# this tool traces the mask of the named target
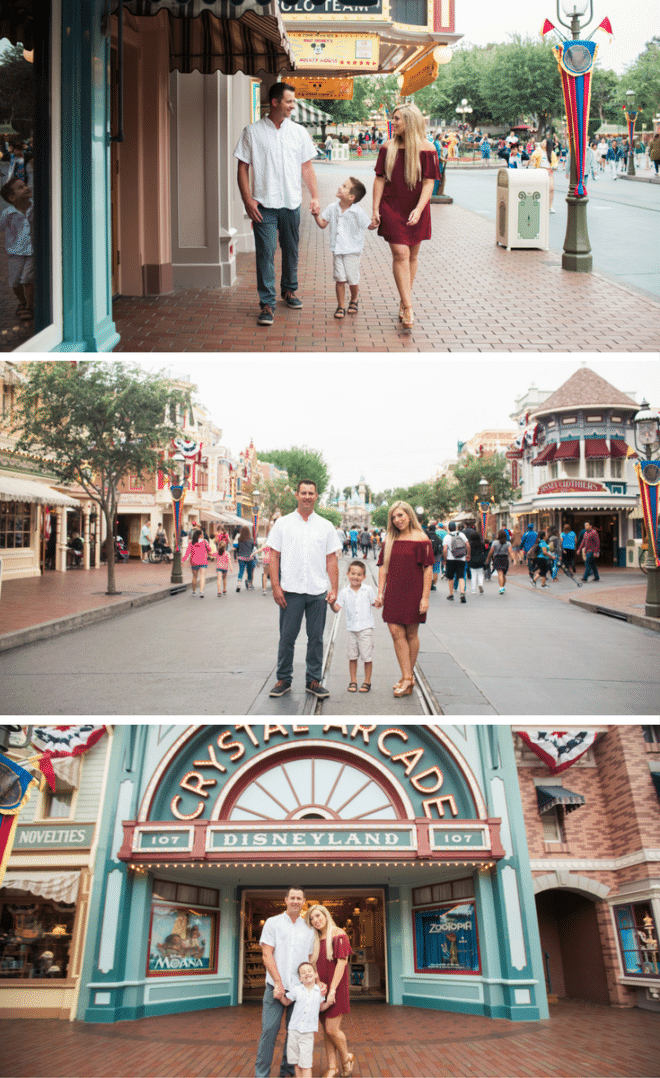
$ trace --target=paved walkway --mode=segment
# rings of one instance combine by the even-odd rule
[[[657,1076],[660,1053],[659,1015],[637,1009],[618,1009],[576,1001],[563,1001],[551,1005],[549,1021],[517,1023],[474,1016],[357,1002],[342,1024],[355,1057],[354,1078],[401,1076],[408,1078],[481,1078],[576,1078],[590,1076],[612,1078]],[[37,1019],[2,1022],[2,1054],[0,1074],[6,1078],[140,1078],[147,1075],[156,1078],[229,1078],[253,1075],[262,1009],[252,1003],[238,1007],[164,1016],[108,1025]],[[313,1075],[323,1074],[325,1061],[317,1035]],[[278,1075],[283,1037],[280,1033],[271,1075]]]
[[[318,228],[308,212],[305,197],[302,215],[300,261],[300,294],[305,306],[299,313],[278,304],[273,327],[259,327],[254,254],[238,255],[238,281],[227,289],[179,289],[169,296],[121,298],[114,303],[114,319],[122,338],[119,352],[341,352],[408,353],[449,352],[520,353],[606,352],[611,353],[657,351],[660,303],[597,273],[583,274],[563,271],[558,253],[523,249],[508,252],[495,244],[493,225],[479,215],[455,204],[431,206],[433,238],[420,249],[420,268],[414,291],[416,322],[412,332],[399,328],[398,299],[392,276],[389,246],[373,232],[368,234],[363,257],[359,314],[339,321],[332,316],[336,305],[326,233]],[[320,163],[316,169],[322,207],[331,202],[346,169]],[[373,162],[351,161],[350,168],[368,187],[364,203],[370,209]],[[460,183],[460,170],[451,182]]]
[[[40,639],[48,639],[60,634],[169,596],[172,588],[170,581],[171,564],[152,565],[132,560],[125,564],[116,565],[116,585],[122,594],[112,596],[106,595],[107,571],[105,566],[87,571],[77,569],[62,573],[50,571],[39,577],[3,582],[0,594],[0,652]],[[570,583],[560,576],[556,591],[550,590],[550,597],[579,604],[587,609],[610,608],[638,624],[660,631],[660,621],[645,617],[646,580],[638,570],[601,569],[601,584],[591,582],[579,589],[565,590]],[[515,567],[509,572],[509,584],[529,588],[527,568]],[[216,590],[215,573],[209,573],[206,589],[208,598],[214,600]],[[191,571],[184,565],[184,582],[189,587]],[[439,581],[438,590],[444,593],[445,581]],[[230,574],[236,573],[236,566],[232,564]]]

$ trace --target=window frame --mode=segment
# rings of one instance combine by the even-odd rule
[[[635,919],[635,907],[647,908],[653,922],[652,927],[656,942],[658,941],[658,930],[651,897],[627,903],[618,902],[612,905],[612,913],[617,940],[620,965],[624,978],[637,978],[652,982],[660,980],[660,966],[657,972],[644,972],[641,955],[642,949],[638,934],[640,930]],[[635,951],[641,970],[628,969],[626,962],[626,955],[632,953],[631,948],[625,948],[622,937],[622,931],[635,932]],[[618,913],[625,910],[629,912],[633,927],[620,925]],[[653,953],[658,954],[657,950]]]
[[[476,897],[465,900],[465,904],[471,905],[473,910],[474,926],[473,930],[476,948],[478,969],[420,966],[418,959],[418,924],[421,917],[435,912],[440,913],[450,910],[458,904],[455,899],[446,902],[416,907],[411,910],[414,959],[414,970],[416,974],[463,976],[482,976],[482,966],[480,950],[477,904]]]

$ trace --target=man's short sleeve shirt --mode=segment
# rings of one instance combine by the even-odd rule
[[[302,204],[302,165],[316,157],[316,149],[306,129],[286,117],[278,128],[267,115],[244,129],[233,154],[237,159],[252,166],[253,172],[253,197],[265,207],[295,209]]]
[[[328,582],[326,563],[327,556],[342,549],[334,527],[330,521],[312,512],[306,522],[297,510],[276,520],[268,538],[268,545],[280,554],[280,583],[283,591],[314,595],[319,595],[327,590]]]
[[[285,913],[266,919],[259,944],[274,947],[274,959],[285,989],[293,988],[300,983],[297,972],[299,965],[303,962],[309,961],[309,957],[313,952],[315,940],[315,931],[309,927],[300,916],[295,922]],[[266,972],[266,983],[274,986],[273,978]]]

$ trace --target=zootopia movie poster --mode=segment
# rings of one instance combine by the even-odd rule
[[[414,914],[415,928],[415,952],[417,972],[480,972],[475,905],[470,902],[446,908],[416,910]]]
[[[216,913],[201,912],[188,908],[153,903],[148,965],[148,974],[155,975],[214,972],[215,955]]]

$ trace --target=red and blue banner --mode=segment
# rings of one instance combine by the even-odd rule
[[[587,193],[584,183],[588,137],[588,124],[590,108],[592,69],[598,47],[594,41],[569,40],[553,47],[561,77],[572,155],[576,165],[577,183],[574,193],[576,197],[585,197]]]
[[[13,845],[19,813],[27,802],[33,787],[38,785],[37,781],[24,767],[0,753],[0,887],[4,876],[6,867]]]
[[[596,731],[576,731],[578,732],[532,730],[516,729],[515,732],[525,743],[547,766],[553,776],[564,771],[584,755],[593,744],[596,738]]]
[[[646,460],[640,462],[636,462],[634,466],[638,476],[643,514],[649,545],[656,567],[660,567],[660,523],[658,511],[659,505],[658,492],[660,484],[660,466],[657,461]]]
[[[55,776],[51,760],[80,756],[89,750],[103,735],[106,731],[105,725],[90,725],[43,727],[35,727],[31,742],[42,754],[37,765],[53,790],[55,789]]]

